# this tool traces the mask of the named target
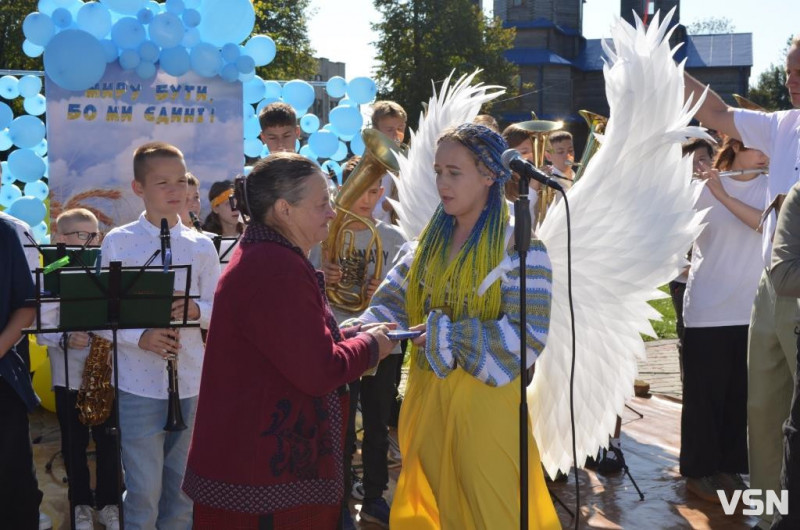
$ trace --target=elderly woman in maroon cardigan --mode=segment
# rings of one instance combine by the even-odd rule
[[[238,180],[236,194],[238,206],[251,220],[218,286],[208,336],[193,437],[182,489],[195,501],[194,525],[196,529],[226,528],[335,529],[338,523],[343,495],[343,436],[347,410],[346,384],[377,364],[393,347],[384,324],[366,329],[339,329],[325,298],[323,277],[306,259],[311,248],[327,237],[329,221],[334,217],[325,177],[313,162],[295,153],[274,154],[257,163],[247,178]]]

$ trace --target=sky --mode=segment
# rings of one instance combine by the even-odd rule
[[[751,85],[757,81],[758,75],[772,64],[782,62],[781,54],[787,40],[792,34],[800,32],[800,0],[682,0],[681,5],[681,22],[686,25],[698,20],[713,17],[730,19],[735,31],[753,34],[753,64],[750,81]],[[317,56],[325,57],[333,61],[346,62],[346,77],[371,76],[376,65],[373,42],[377,40],[377,34],[371,30],[371,23],[380,21],[380,16],[373,6],[372,0],[312,0],[311,4],[316,13],[310,18],[308,26],[312,44]],[[609,30],[619,12],[620,0],[588,0],[584,5],[584,36],[588,38],[609,37]],[[492,0],[483,0],[485,10],[491,12]]]

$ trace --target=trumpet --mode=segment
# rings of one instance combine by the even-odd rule
[[[764,169],[745,169],[743,170],[738,170],[724,171],[719,173],[719,177],[729,177],[754,175],[766,173]],[[692,179],[699,180],[703,180],[699,173],[695,173],[692,175]]]

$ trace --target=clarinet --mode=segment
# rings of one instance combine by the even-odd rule
[[[167,358],[168,392],[168,418],[163,430],[171,432],[185,430],[187,427],[183,419],[180,404],[178,377],[177,354],[174,354]],[[166,273],[171,263],[171,249],[170,234],[168,222],[164,217],[161,220],[161,233],[160,231],[162,262]]]
[[[191,221],[192,225],[198,232],[203,233],[202,225],[201,224],[199,219],[195,213],[190,211],[189,214]]]

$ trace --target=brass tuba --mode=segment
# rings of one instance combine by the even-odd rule
[[[324,259],[339,264],[342,270],[342,278],[338,284],[328,284],[325,291],[332,306],[354,313],[362,311],[367,307],[369,301],[366,295],[369,251],[374,248],[376,260],[373,275],[380,277],[383,266],[383,249],[381,239],[372,221],[351,211],[353,205],[374,182],[387,172],[398,173],[399,167],[395,154],[397,147],[391,140],[377,130],[367,129],[361,132],[365,147],[365,153],[359,163],[342,186],[335,200],[336,217],[331,224],[328,237],[322,246]],[[355,246],[356,233],[348,227],[354,223],[362,223],[370,230],[371,236],[365,255],[360,255]]]
[[[94,426],[99,425],[106,421],[111,414],[114,397],[114,390],[111,384],[112,367],[111,362],[111,342],[91,333],[90,351],[85,363],[81,386],[78,392],[76,407],[79,411],[79,419],[85,426]]]
[[[529,133],[533,149],[534,165],[538,168],[544,167],[545,153],[549,135],[563,127],[563,122],[559,121],[551,121],[534,119],[534,120],[519,123],[515,124]],[[536,213],[536,219],[532,220],[534,228],[540,226],[544,220],[548,209],[555,199],[555,190],[547,186],[543,186],[538,195],[538,207]]]
[[[584,149],[574,178],[576,183],[584,173],[589,162],[600,146],[596,136],[604,134],[608,119],[607,117],[585,110],[580,110],[579,113],[586,121],[589,128],[589,134],[586,145]]]

